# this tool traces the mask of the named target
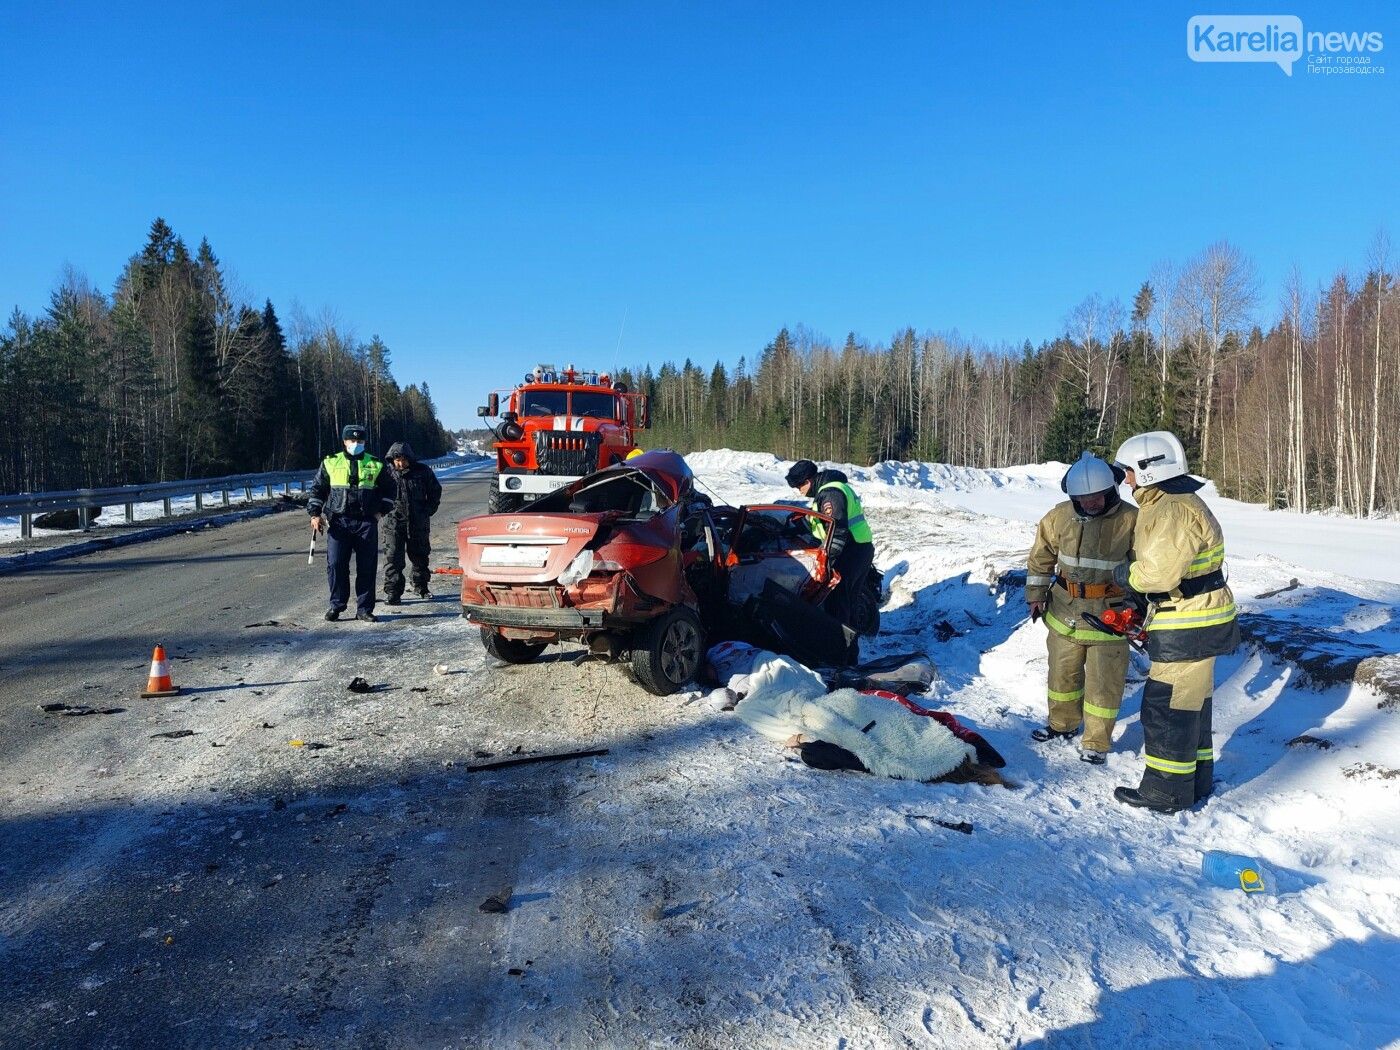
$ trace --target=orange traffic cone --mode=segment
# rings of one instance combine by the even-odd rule
[[[178,695],[181,689],[172,683],[169,665],[163,646],[157,644],[154,649],[151,668],[146,689],[140,695],[144,698],[164,697]]]

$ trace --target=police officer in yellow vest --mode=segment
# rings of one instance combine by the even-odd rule
[[[1189,476],[1182,443],[1168,431],[1139,434],[1125,441],[1115,456],[1139,505],[1131,564],[1117,574],[1117,581],[1131,590],[1147,608],[1147,649],[1152,662],[1141,705],[1146,767],[1138,788],[1118,787],[1113,794],[1122,803],[1170,814],[1189,807],[1211,794],[1214,756],[1210,724],[1215,658],[1232,652],[1240,642],[1235,605],[1224,571],[1225,550],[1221,526],[1197,492],[1205,483]]]
[[[334,622],[349,604],[349,567],[352,554],[355,561],[356,619],[374,623],[375,587],[379,518],[394,508],[395,486],[383,463],[365,451],[366,427],[352,423],[342,429],[344,451],[324,458],[313,482],[308,505],[313,533],[327,532],[327,573],[330,596],[325,619]]]
[[[855,612],[874,560],[873,535],[864,515],[860,501],[843,472],[834,469],[820,470],[812,460],[799,460],[789,470],[786,476],[787,484],[811,499],[816,511],[832,519],[828,555],[831,565],[840,575],[840,581],[823,603],[823,610],[850,628],[855,626]],[[826,540],[825,522],[813,522],[813,531],[819,540]],[[854,662],[858,654],[858,639],[852,639],[847,657]]]
[[[1087,613],[1097,617],[1124,598],[1125,591],[1113,582],[1113,572],[1129,557],[1137,511],[1122,501],[1117,489],[1125,474],[1087,451],[1064,475],[1060,487],[1071,498],[1050,510],[1040,521],[1028,561],[1026,595],[1033,621],[1043,615],[1047,627],[1049,724],[1031,734],[1037,740],[1071,739],[1084,726],[1080,757],[1091,764],[1104,764],[1123,693],[1130,655],[1126,638],[1097,629],[1083,618]]]

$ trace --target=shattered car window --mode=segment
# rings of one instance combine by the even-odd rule
[[[621,512],[625,517],[644,519],[668,508],[667,500],[640,471],[629,470],[610,474],[574,492],[560,491],[536,501],[531,509],[542,512],[594,513]]]
[[[742,554],[784,551],[800,548],[813,548],[821,546],[801,517],[794,518],[790,511],[774,510],[756,510],[750,509],[745,516],[742,533],[735,547],[736,552]]]

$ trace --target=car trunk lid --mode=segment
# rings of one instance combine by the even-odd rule
[[[459,562],[465,575],[495,583],[545,583],[554,581],[595,538],[606,520],[617,515],[607,513],[574,514],[521,513],[485,515],[464,519],[458,525],[458,544]]]

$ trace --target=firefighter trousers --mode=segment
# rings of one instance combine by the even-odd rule
[[[1083,723],[1082,747],[1087,750],[1106,752],[1110,749],[1112,731],[1118,715],[1129,661],[1128,642],[1110,642],[1082,645],[1050,629],[1047,633],[1049,726],[1059,732],[1073,731]]]
[[[1139,790],[1148,797],[1168,800],[1181,807],[1188,807],[1209,796],[1213,783],[1212,704],[1214,661],[1212,657],[1195,661],[1153,662],[1144,690],[1141,712],[1144,740],[1145,768]]]

